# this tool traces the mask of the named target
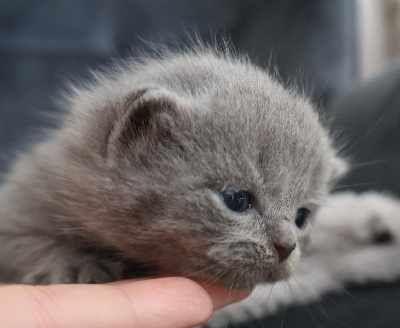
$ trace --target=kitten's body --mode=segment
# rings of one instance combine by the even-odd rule
[[[68,113],[61,127],[50,138],[19,159],[0,191],[0,263],[3,281],[43,283],[106,281],[120,279],[124,259],[134,264],[134,272],[143,267],[149,273],[162,273],[201,277],[231,287],[248,288],[262,282],[272,282],[289,277],[298,261],[304,243],[308,238],[310,226],[299,229],[295,223],[298,208],[307,208],[313,215],[328,192],[330,184],[344,171],[345,165],[336,155],[327,132],[320,124],[317,115],[308,102],[292,90],[287,91],[266,73],[246,61],[202,47],[186,54],[165,54],[163,59],[148,59],[141,62],[130,61],[110,73],[96,75],[96,82],[76,90],[66,103]],[[222,201],[220,192],[225,190],[246,190],[251,196],[252,208],[242,213],[231,211]]]
[[[309,103],[292,90],[287,91],[268,75],[247,62],[201,47],[186,54],[165,54],[162,59],[147,59],[142,62],[129,61],[110,73],[98,74],[91,85],[74,90],[65,105],[67,113],[60,128],[29,153],[19,158],[0,190],[0,281],[20,283],[104,282],[121,278],[123,269],[128,266],[137,275],[158,273],[200,277],[230,287],[249,288],[261,283],[276,282],[290,277],[308,240],[315,213],[326,197],[332,182],[345,171],[346,165],[337,156],[329,137]],[[262,285],[245,301],[217,312],[209,325],[224,325],[228,318],[239,321],[273,312],[279,304],[313,300],[326,291],[342,288],[345,282],[390,279],[397,277],[400,270],[397,264],[386,270],[387,264],[397,263],[398,242],[385,249],[373,246],[374,236],[387,229],[400,238],[400,232],[391,220],[400,206],[395,201],[374,195],[358,198],[352,195],[333,196],[327,206],[319,212],[309,251],[295,276],[289,279],[290,293],[286,292],[285,284],[277,284],[270,295],[270,286]],[[230,210],[221,197],[221,191],[244,190],[249,192],[252,207],[240,212]],[[310,210],[309,224],[297,224],[296,213],[301,207]],[[374,264],[382,261],[381,271]],[[356,265],[361,258],[364,265]]]

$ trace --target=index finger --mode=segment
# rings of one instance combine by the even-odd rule
[[[185,328],[200,324],[208,320],[212,314],[213,306],[209,296],[197,283],[185,278],[162,278],[137,281],[131,281],[121,285],[62,285],[40,286],[12,285],[0,286],[0,326],[13,328],[28,327],[55,328],[143,328],[147,327],[172,328]]]

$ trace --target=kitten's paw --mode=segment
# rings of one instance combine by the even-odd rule
[[[103,259],[99,259],[89,254],[87,255],[76,254],[76,255],[55,259],[52,261],[47,261],[41,264],[31,272],[27,274],[22,278],[22,282],[26,284],[41,285],[71,283],[80,283],[84,284],[91,283],[105,283],[122,279],[122,267],[121,263]]]
[[[371,192],[361,194],[345,193],[332,196],[328,205],[319,212],[313,235],[312,247],[303,259],[301,266],[307,272],[307,266],[319,269],[334,280],[339,285],[346,283],[366,284],[372,281],[377,282],[387,282],[400,278],[400,201],[392,197]]]
[[[374,245],[386,245],[389,247],[394,246],[400,242],[400,201],[394,198],[373,192],[358,194],[348,192],[331,196],[327,205],[317,214],[315,229],[313,233],[313,243],[312,247],[315,251],[319,250],[327,252],[338,251],[344,249],[349,251]]]

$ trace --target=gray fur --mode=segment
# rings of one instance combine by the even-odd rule
[[[31,151],[18,159],[0,191],[0,263],[3,281],[39,283],[88,282],[102,282],[121,278],[121,268],[129,259],[137,276],[145,268],[144,274],[164,273],[185,276],[198,276],[229,287],[244,288],[288,278],[293,272],[310,232],[311,224],[301,230],[294,224],[297,208],[305,207],[315,214],[335,179],[345,171],[346,165],[337,155],[327,132],[321,125],[317,114],[307,100],[292,89],[286,90],[273,78],[247,60],[200,45],[196,50],[175,54],[166,52],[158,59],[129,60],[105,73],[95,73],[93,83],[74,89],[65,104],[67,112],[61,127]],[[257,207],[242,213],[231,212],[221,200],[220,191],[226,189],[249,190],[256,197]],[[296,244],[296,248],[285,262],[280,263],[273,242]]]

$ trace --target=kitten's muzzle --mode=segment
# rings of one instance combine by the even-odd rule
[[[296,243],[292,244],[276,243],[274,243],[274,247],[276,250],[278,254],[279,261],[280,263],[285,261],[296,247]]]

